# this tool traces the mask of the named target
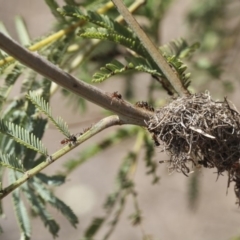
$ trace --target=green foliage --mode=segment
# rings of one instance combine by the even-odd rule
[[[0,109],[2,109],[3,105],[5,102],[8,96],[11,89],[19,77],[21,75],[24,68],[23,66],[17,65],[15,66],[14,66],[10,73],[6,76],[4,86],[0,87]]]
[[[46,156],[47,154],[47,150],[43,145],[39,139],[31,133],[27,131],[21,127],[16,125],[13,123],[4,122],[2,119],[0,122],[0,132],[1,132],[12,138],[12,139],[28,148],[29,148]]]
[[[139,57],[132,57],[130,58],[126,58],[127,62],[128,62],[126,66],[123,65],[123,64],[116,60],[114,60],[110,63],[106,64],[106,66],[101,68],[99,72],[95,73],[93,76],[93,82],[101,82],[109,78],[114,75],[122,73],[126,73],[130,71],[134,71],[145,72],[158,77],[163,76],[155,70],[151,66],[147,60]]]
[[[67,124],[63,121],[63,119],[59,117],[55,120],[53,116],[52,115],[51,110],[48,103],[39,95],[33,92],[29,92],[29,93],[27,96],[27,97],[40,111],[44,113],[55,126],[66,136],[69,137],[71,136],[71,133],[69,132]]]
[[[113,20],[118,14],[115,9],[107,9],[106,15],[94,12],[100,7],[104,6],[105,1],[100,0],[92,1],[83,1],[65,0],[66,6],[60,9],[57,0],[44,0],[57,21],[54,31],[72,28],[66,35],[44,45],[47,35],[34,40],[30,39],[28,32],[23,19],[18,17],[15,22],[21,44],[31,46],[36,43],[44,44],[38,51],[42,56],[69,73],[73,72],[82,80],[88,82],[92,81],[100,83],[113,76],[121,74],[125,78],[122,98],[133,102],[143,100],[158,107],[163,103],[159,92],[163,90],[172,96],[175,92],[173,88],[160,70],[156,65],[133,31],[123,24]],[[59,211],[70,223],[75,228],[78,223],[78,219],[69,206],[54,195],[54,188],[63,185],[70,174],[84,163],[100,153],[137,135],[142,134],[142,158],[138,157],[140,151],[128,151],[118,169],[115,187],[106,198],[104,206],[104,213],[98,217],[94,217],[89,225],[83,232],[82,240],[93,240],[100,231],[104,231],[104,239],[109,239],[119,221],[124,210],[129,196],[132,198],[134,210],[129,217],[133,226],[141,224],[143,218],[135,186],[135,181],[132,175],[138,161],[144,161],[146,174],[150,176],[154,185],[160,178],[157,173],[158,162],[154,159],[155,150],[154,141],[145,130],[134,126],[122,127],[105,136],[98,142],[84,148],[76,158],[67,160],[64,164],[65,174],[54,174],[50,176],[44,173],[38,173],[12,193],[12,197],[17,220],[19,224],[22,239],[31,239],[30,222],[26,208],[27,204],[34,215],[40,218],[44,225],[54,237],[58,236],[60,226],[47,209],[49,205]],[[52,113],[49,103],[52,96],[60,87],[54,87],[49,80],[26,68],[17,62],[10,61],[2,63],[0,70],[3,77],[0,88],[0,107],[2,119],[0,123],[0,143],[2,151],[0,153],[0,182],[4,175],[7,168],[13,185],[23,174],[47,160],[48,152],[41,142],[49,119],[62,134],[69,138],[71,134],[67,125],[61,117],[55,118]],[[188,16],[188,20],[191,24],[194,44],[189,44],[184,38],[176,39],[158,48],[175,73],[179,77],[186,88],[190,86],[190,75],[187,71],[187,60],[193,73],[199,70],[213,77],[219,78],[222,72],[219,67],[224,56],[214,53],[218,63],[211,62],[209,57],[195,60],[192,56],[199,47],[199,43],[195,43],[196,38],[201,41],[200,51],[204,52],[221,48],[226,50],[227,41],[221,41],[229,34],[220,26],[228,22],[225,12],[229,3],[225,0],[211,2],[207,1],[199,2]],[[137,13],[143,28],[158,45],[159,31],[163,19],[173,1],[166,0],[160,1],[149,0]],[[60,89],[64,97],[68,99],[74,111],[86,111],[88,106],[85,100],[65,89]],[[199,175],[194,174],[189,182],[189,197],[190,207],[195,208],[199,194]],[[146,84],[144,94],[140,93],[140,99],[133,80],[133,73],[142,72],[149,74],[153,79]],[[9,97],[12,89],[22,76],[21,93],[13,99]],[[222,82],[228,89],[232,89],[231,83],[227,80]],[[0,60],[5,59],[6,54],[0,51]],[[79,28],[73,28],[73,24],[78,23],[82,23]],[[48,119],[42,119],[40,112],[46,115]],[[128,6],[135,1],[124,1]],[[97,39],[102,41],[90,41],[88,39]],[[4,214],[0,205],[0,215]],[[137,86],[141,85],[137,79]],[[90,118],[91,123],[95,121]],[[26,101],[25,92],[28,100]]]
[[[60,229],[58,224],[57,223],[48,212],[46,209],[46,207],[41,198],[36,195],[32,189],[27,186],[23,186],[23,191],[32,209],[35,214],[39,215],[39,216],[44,224],[44,226],[48,228],[51,234],[55,237],[56,237],[59,230]]]
[[[154,160],[153,158],[155,153],[155,146],[153,144],[153,139],[149,139],[151,138],[146,134],[144,135],[145,153],[145,158],[144,158],[147,170],[147,174],[152,175],[153,177],[152,183],[154,184],[159,182],[159,176],[157,174],[157,164]]]
[[[1,166],[6,167],[13,170],[18,171],[24,173],[22,172],[26,172],[25,171],[21,162],[20,163],[20,159],[17,159],[15,156],[7,154],[2,154],[4,153],[0,152],[0,165],[3,165]]]
[[[12,194],[13,204],[14,204],[14,208],[18,222],[21,233],[21,239],[27,240],[30,239],[31,230],[30,223],[30,219],[29,219],[25,205],[21,197],[20,196],[20,189],[16,189]],[[13,183],[16,179],[14,172],[11,171],[10,174],[10,182],[12,182]]]
[[[170,94],[174,94],[174,88],[170,86],[167,80],[147,52],[139,40],[134,34],[134,33],[124,26],[106,16],[95,13],[89,11],[85,14],[75,7],[66,6],[59,10],[63,15],[75,17],[91,23],[98,26],[96,27],[90,27],[80,30],[79,35],[85,38],[91,38],[111,41],[124,46],[130,49],[140,56],[137,57],[133,56],[127,59],[128,64],[125,66],[117,60],[115,60],[100,69],[100,72],[95,73],[93,76],[93,82],[101,82],[114,75],[132,70],[135,70],[149,73],[160,82],[167,89]],[[187,67],[180,58],[186,57],[196,50],[198,46],[196,43],[189,47],[185,40],[179,40],[172,43],[168,49],[170,49],[178,55],[163,53],[170,65],[178,75],[183,84],[187,88],[190,84],[190,79],[189,81],[190,74],[185,72]]]
[[[37,191],[40,197],[46,202],[50,204],[57,209],[66,217],[73,227],[77,227],[76,226],[78,223],[78,219],[69,206],[68,206],[58,198],[53,195],[47,188],[45,188],[41,181],[37,178],[34,178],[32,182],[33,186],[39,191]]]
[[[82,20],[90,22],[98,26],[103,29],[105,29],[109,31],[109,33],[117,33],[121,32],[126,38],[133,38],[133,34],[132,31],[115,21],[112,20],[112,19],[105,15],[101,15],[95,12],[89,11],[87,11],[87,14],[84,14],[79,8],[71,6],[65,6],[61,9],[58,9],[59,12],[64,15],[67,16],[75,17]]]
[[[45,174],[41,173],[38,173],[36,176],[45,184],[51,186],[59,186],[65,183],[66,177],[67,176],[61,175],[57,175],[49,176]]]
[[[189,58],[193,55],[196,50],[199,49],[200,45],[201,44],[197,42],[190,45],[187,42],[187,41],[182,38],[180,38],[178,39],[173,40],[170,42],[160,47],[160,50],[165,56],[170,57],[175,56],[175,57],[180,59]]]

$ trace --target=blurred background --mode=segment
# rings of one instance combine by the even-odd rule
[[[209,240],[240,239],[240,212],[239,207],[234,204],[236,200],[232,183],[227,193],[227,173],[217,179],[216,169],[202,169],[195,173],[191,174],[187,177],[179,173],[168,174],[167,164],[159,164],[157,170],[160,180],[158,184],[152,185],[152,176],[146,176],[145,162],[141,160],[144,156],[140,153],[140,160],[134,177],[139,205],[143,216],[143,220],[141,226],[132,226],[129,216],[133,211],[133,200],[130,196],[118,224],[109,239],[142,239],[143,234],[148,235],[154,240],[167,239],[184,239]],[[209,90],[214,99],[222,99],[225,95],[239,108],[239,62],[240,44],[239,33],[240,19],[239,15],[240,1],[218,1],[172,0],[165,9],[159,24],[158,42],[161,46],[174,39],[182,37],[190,42],[197,41],[201,43],[201,47],[189,62],[192,82],[192,91],[199,92]],[[132,137],[106,150],[90,159],[68,175],[66,184],[55,189],[55,194],[73,209],[80,221],[77,229],[72,228],[65,218],[55,209],[49,208],[50,213],[56,218],[61,227],[58,239],[80,239],[93,218],[103,214],[102,207],[106,197],[114,187],[114,180],[122,160],[128,151],[132,150],[136,139]],[[35,39],[52,31],[55,20],[44,1],[28,0],[15,1],[11,0],[6,1],[0,0],[0,19],[14,39],[18,40],[14,19],[19,15],[24,18],[31,38]],[[62,116],[69,126],[72,132],[77,133],[97,121],[103,116],[102,109],[88,102],[88,111],[84,114],[70,106],[58,91],[51,100],[54,116]],[[0,235],[0,239],[8,240],[19,239],[19,232],[11,202],[11,195],[2,200],[6,217],[0,220],[4,233]],[[44,170],[45,173],[52,174],[63,171],[63,164],[70,159],[80,155],[82,151],[93,143],[97,144],[108,134],[122,127],[113,127],[97,135]],[[50,124],[42,142],[48,147],[50,153],[58,150],[61,146],[60,142],[63,137]],[[142,101],[147,99],[146,89],[151,77],[144,74],[136,74],[133,81],[133,85],[137,92],[136,99]],[[32,240],[53,239],[38,218],[32,218]],[[124,88],[121,77],[115,77],[115,80],[96,85],[107,92],[120,91]],[[167,160],[168,156],[163,154],[157,149],[153,161]],[[158,102],[166,101],[170,98],[162,91],[156,98]],[[191,190],[197,178],[197,189],[194,193],[194,203],[191,202]],[[108,228],[107,224],[98,233],[96,240],[101,239]],[[19,92],[17,88],[12,92],[13,96]],[[3,185],[8,185],[6,180]]]

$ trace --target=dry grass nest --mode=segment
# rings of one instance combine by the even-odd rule
[[[235,191],[239,204],[240,196],[240,166],[239,162],[240,158],[240,115],[233,105],[225,98],[224,101],[216,101],[212,100],[208,92],[196,94],[185,97],[177,98],[166,106],[156,111],[154,116],[148,123],[148,129],[152,134],[156,145],[161,147],[163,151],[167,151],[170,155],[169,166],[170,171],[182,172],[186,175],[190,174],[189,163],[196,167],[202,166],[206,168],[211,168],[216,167],[218,176],[226,171],[228,174],[228,187],[231,182],[235,182]]]

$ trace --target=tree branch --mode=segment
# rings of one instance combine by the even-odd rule
[[[1,190],[0,191],[0,200],[2,199],[14,190],[20,186],[24,183],[30,178],[34,176],[38,173],[57,160],[67,153],[81,144],[93,136],[97,134],[103,130],[112,126],[119,125],[121,125],[121,121],[117,115],[112,115],[101,120],[93,126],[85,133],[79,137],[77,139],[76,143],[67,145],[50,156],[43,162],[38,165],[32,169],[28,170],[24,175],[15,182],[7,187]]]
[[[167,62],[156,47],[142,29],[138,23],[122,2],[122,0],[112,0],[112,1],[115,5],[119,13],[120,13],[131,28],[132,30],[137,36],[149,54],[155,62],[176,91],[180,96],[185,96],[190,94],[187,89],[185,89],[181,82],[181,81],[173,71]]]
[[[12,40],[1,32],[0,33],[0,48],[20,62],[30,68],[61,86],[78,95],[96,104],[117,114],[118,114],[122,124],[132,124],[141,126],[145,126],[144,120],[148,120],[153,114],[153,113],[140,108],[137,108],[131,104],[126,101],[115,98],[114,100],[112,94],[107,93],[74,77],[56,66],[36,53],[33,53],[19,45],[16,41]]]

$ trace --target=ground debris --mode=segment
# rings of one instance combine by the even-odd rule
[[[155,112],[155,116],[151,118],[148,124],[148,130],[153,136],[154,140],[163,150],[168,152],[170,156],[169,165],[169,171],[183,172],[186,176],[190,173],[189,162],[196,166],[202,166],[206,168],[211,168],[216,167],[219,176],[226,171],[229,177],[228,186],[231,182],[235,182],[235,191],[239,204],[240,196],[240,119],[240,115],[233,105],[225,98],[222,102],[212,100],[209,93],[205,92],[175,99],[171,103]]]

